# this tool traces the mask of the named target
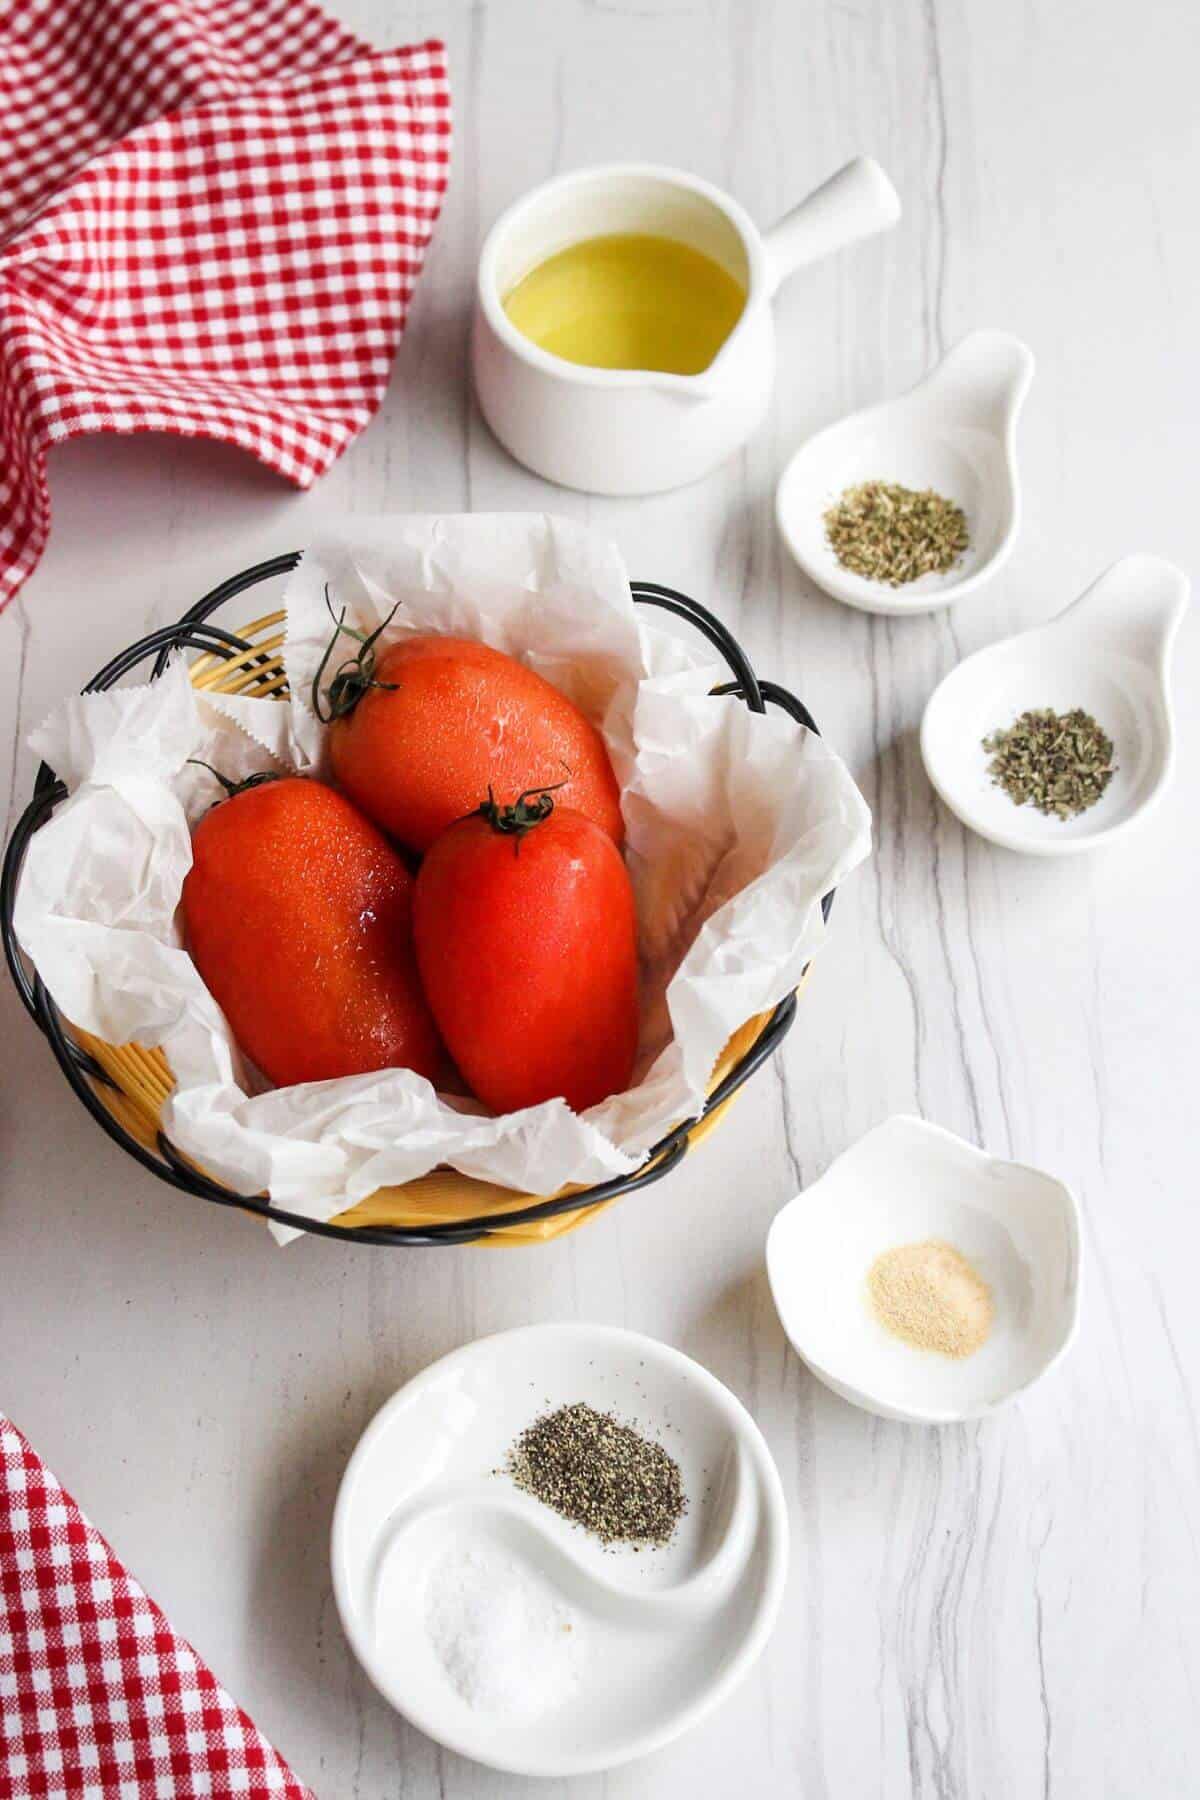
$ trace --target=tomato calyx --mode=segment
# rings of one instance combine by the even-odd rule
[[[335,614],[327,583],[325,584],[325,603],[335,626],[312,682],[311,699],[314,712],[321,723],[329,724],[350,714],[371,687],[394,692],[398,684],[379,681],[375,673],[377,640],[390,623],[399,607],[399,601],[375,630],[367,635],[346,624],[346,608]],[[324,696],[325,711],[322,707],[321,684],[338,639],[343,634],[357,641],[360,647],[355,654],[343,660],[334,673]]]
[[[214,777],[224,790],[223,796],[211,803],[209,811],[213,807],[244,792],[283,779],[282,773],[270,771],[261,771],[253,773],[239,781],[235,781],[225,775],[208,763],[199,758],[187,758],[189,764],[203,768]]]
[[[482,817],[498,834],[512,836],[515,840],[514,849],[519,852],[520,844],[528,832],[547,819],[554,810],[554,792],[566,785],[570,775],[560,782],[524,790],[511,805],[502,806],[496,801],[492,787],[488,787],[488,799],[479,806],[476,816]]]

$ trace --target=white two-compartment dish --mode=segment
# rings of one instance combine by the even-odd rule
[[[782,1595],[787,1563],[787,1516],[779,1478],[763,1438],[740,1402],[699,1364],[656,1340],[620,1329],[564,1324],[525,1328],[480,1340],[434,1364],[399,1391],[370,1424],[349,1462],[339,1493],[332,1531],[333,1587],[342,1624],[359,1661],[383,1696],[429,1736],[463,1755],[509,1773],[560,1777],[600,1770],[647,1753],[682,1733],[725,1697],[749,1670],[770,1634]],[[537,1416],[579,1400],[615,1415],[661,1441],[680,1465],[688,1507],[672,1539],[662,1549],[605,1546],[525,1494],[502,1472],[509,1446]],[[567,1608],[574,1617],[572,1685],[530,1716],[478,1710],[462,1698],[431,1643],[426,1612],[430,1573],[445,1554],[470,1549],[524,1572],[545,1600]]]
[[[1062,1357],[1073,1339],[1078,1324],[1081,1234],[1078,1203],[1068,1187],[1050,1175],[990,1156],[951,1133],[914,1117],[896,1116],[866,1134],[776,1216],[767,1239],[767,1266],[773,1298],[788,1339],[815,1374],[840,1397],[883,1417],[919,1423],[948,1423],[987,1414],[1026,1389]],[[959,1359],[911,1346],[878,1323],[869,1304],[867,1277],[875,1258],[888,1249],[932,1239],[948,1243],[971,1263],[993,1291],[994,1321],[988,1339],[975,1354]]]

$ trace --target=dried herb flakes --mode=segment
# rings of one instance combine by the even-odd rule
[[[983,747],[992,757],[988,770],[994,783],[1002,787],[1016,805],[1031,804],[1044,814],[1065,820],[1087,810],[1101,798],[1115,770],[1113,743],[1094,718],[1080,707],[1061,715],[1052,709],[1025,711],[1007,730],[998,730],[983,740]]]
[[[965,512],[955,503],[931,489],[917,491],[892,482],[871,481],[848,488],[823,515],[827,540],[841,566],[865,578],[897,588],[931,573],[947,573],[970,546]]]

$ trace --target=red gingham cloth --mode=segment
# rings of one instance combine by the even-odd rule
[[[13,1424],[0,1413],[0,1800],[199,1800],[199,1796],[282,1796],[286,1800],[315,1800],[122,1565]]]
[[[157,430],[224,439],[244,447],[302,488],[324,471],[369,419],[380,400],[446,186],[450,151],[450,102],[444,50],[439,42],[374,53],[307,0],[7,0],[0,0],[0,609],[41,557],[48,530],[47,447],[83,432]]]

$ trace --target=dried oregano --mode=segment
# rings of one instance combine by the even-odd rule
[[[1094,718],[1080,707],[1061,715],[1051,709],[1025,711],[1008,729],[996,731],[982,741],[992,759],[988,767],[994,783],[1002,787],[1017,805],[1031,804],[1045,815],[1066,819],[1087,810],[1101,798],[1115,770],[1113,743]]]
[[[872,481],[848,488],[823,515],[827,539],[840,564],[855,574],[896,588],[931,573],[944,573],[952,568],[969,546],[966,516],[959,505],[930,489],[917,491],[898,484]]]

